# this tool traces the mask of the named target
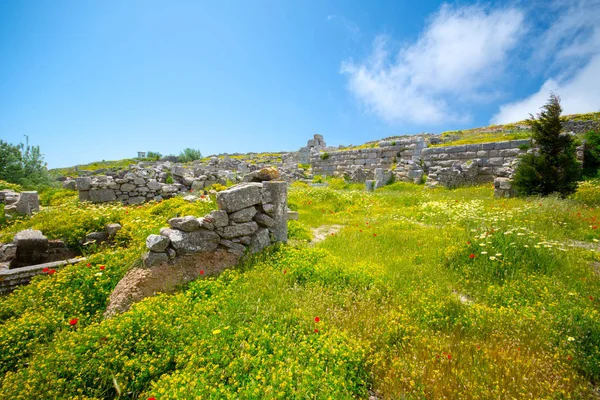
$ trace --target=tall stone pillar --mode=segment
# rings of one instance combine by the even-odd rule
[[[271,216],[275,222],[274,226],[269,228],[274,237],[275,242],[287,242],[287,182],[279,181],[265,181],[263,184],[263,204],[272,204],[273,206]]]

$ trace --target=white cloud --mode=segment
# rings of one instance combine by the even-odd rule
[[[550,92],[554,92],[560,96],[564,114],[582,113],[600,111],[600,55],[597,55],[571,79],[564,82],[558,82],[553,79],[547,80],[542,86],[538,92],[525,99],[512,103],[500,106],[500,112],[493,117],[491,123],[496,124],[500,124],[514,122],[528,118],[530,113],[535,114],[547,102]]]
[[[528,117],[530,113],[535,114],[547,101],[551,90],[561,97],[564,114],[582,113],[600,111],[600,28],[598,22],[600,11],[600,0],[584,0],[574,2],[554,2],[553,5],[559,17],[533,44],[537,49],[532,58],[532,62],[539,65],[550,65],[549,70],[553,71],[553,76],[547,79],[536,93],[524,99],[501,105],[498,113],[490,121],[495,124],[514,122]]]
[[[480,6],[454,7],[443,5],[430,21],[416,42],[402,47],[392,59],[389,50],[389,37],[380,36],[375,40],[372,53],[367,60],[361,63],[347,61],[342,64],[341,72],[348,76],[350,90],[368,109],[389,122],[437,123],[450,120],[466,120],[469,116],[460,112],[460,104],[474,98],[481,98],[503,74],[509,54],[515,47],[524,32],[524,14],[515,8],[489,10]]]

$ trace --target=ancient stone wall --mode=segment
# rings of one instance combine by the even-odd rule
[[[340,150],[323,153],[312,153],[310,159],[313,169],[313,173],[317,175],[322,175],[331,176],[355,169],[361,169],[373,171],[377,168],[390,169],[393,165],[400,161],[416,160],[420,159],[421,151],[427,146],[423,137],[419,136],[415,136],[396,140],[386,140],[378,142],[378,147],[346,150]]]
[[[161,230],[160,235],[150,235],[146,242],[149,252],[144,255],[144,264],[149,267],[166,262],[179,256],[203,252],[210,252],[221,249],[240,257],[248,251],[254,253],[273,243],[287,241],[287,183],[279,181],[247,183],[234,186],[217,194],[217,202],[219,209],[203,217],[189,216],[174,218],[168,221],[170,226]]]

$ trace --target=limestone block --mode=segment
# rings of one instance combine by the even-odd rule
[[[206,218],[210,219],[214,225],[215,228],[226,227],[229,223],[229,218],[227,212],[223,210],[214,210],[216,211],[211,211],[207,216]]]
[[[191,232],[200,229],[200,223],[196,217],[192,216],[186,216],[182,217],[178,217],[169,219],[168,222],[172,228],[181,230],[187,232]]]
[[[272,199],[272,203],[274,207],[273,213],[270,214],[276,224],[275,226],[270,228],[270,229],[274,236],[276,242],[287,242],[287,182],[270,181],[272,182],[263,182],[264,191],[269,192]]]
[[[75,180],[77,190],[82,191],[87,191],[91,189],[92,179],[89,177],[77,177]]]
[[[495,149],[498,150],[509,149],[511,146],[511,141],[504,141],[500,142],[496,142],[495,145]]]
[[[229,215],[229,219],[234,222],[237,223],[250,222],[257,212],[256,207],[252,206],[251,207],[245,208],[237,211]]]
[[[217,193],[217,201],[219,208],[230,213],[261,203],[261,190],[264,184],[258,183],[248,183],[229,188],[229,189]]]
[[[212,251],[216,249],[220,240],[219,235],[212,231],[203,229],[197,230],[193,232],[186,232],[176,229],[162,228],[160,234],[169,238],[173,247],[179,255],[184,254],[189,254],[206,251]]]
[[[134,190],[136,186],[134,184],[126,183],[121,185],[120,190],[123,192],[129,192]]]
[[[93,189],[89,191],[90,201],[94,203],[98,203],[114,201],[116,200],[116,195],[114,190],[110,189]]]
[[[254,220],[261,226],[269,228],[272,228],[276,226],[276,221],[268,215],[263,213],[257,213],[255,217],[254,215]]]
[[[268,230],[264,228],[260,228],[252,237],[251,243],[249,248],[251,253],[256,253],[261,251],[265,248],[271,244],[271,242]]]
[[[39,197],[37,191],[24,191],[26,192],[21,192],[18,200],[16,203],[16,213],[30,215],[32,214],[30,213],[39,211]]]
[[[161,235],[152,234],[147,237],[146,242],[146,246],[150,251],[157,252],[164,252],[167,248],[170,243],[170,239],[168,237]]]
[[[14,236],[13,243],[17,247],[16,252],[16,264],[21,265],[33,265],[43,261],[49,246],[48,239],[43,235],[41,231],[28,229],[19,232]]]
[[[111,223],[106,225],[105,226],[105,230],[109,237],[110,236],[114,236],[118,231],[122,229],[122,227],[120,224],[116,223]]]
[[[258,225],[254,220],[249,222],[233,225],[229,225],[225,227],[216,229],[220,236],[225,239],[231,239],[236,237],[247,236],[253,234],[258,229]]]
[[[129,197],[128,201],[127,199],[127,204],[134,205],[141,204],[145,202],[146,201],[146,197],[144,196],[132,196],[134,197]],[[133,192],[132,193],[133,195]]]

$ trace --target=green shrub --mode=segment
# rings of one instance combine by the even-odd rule
[[[288,220],[288,239],[294,239],[304,241],[308,241],[312,240],[312,236],[311,231],[302,225],[299,221],[293,220]]]
[[[600,131],[588,131],[584,137],[586,142],[585,147],[583,167],[583,176],[588,178],[593,177],[597,175],[600,168]]]
[[[330,154],[327,152],[323,152],[325,153],[321,153],[320,156],[321,160],[326,160],[330,158]]]
[[[148,151],[147,154],[147,158],[155,161],[160,160],[158,159],[162,158],[162,154],[161,154],[158,152]]]
[[[200,150],[197,149],[187,148],[180,153],[179,158],[180,162],[184,163],[199,160],[203,157],[202,156]]]

